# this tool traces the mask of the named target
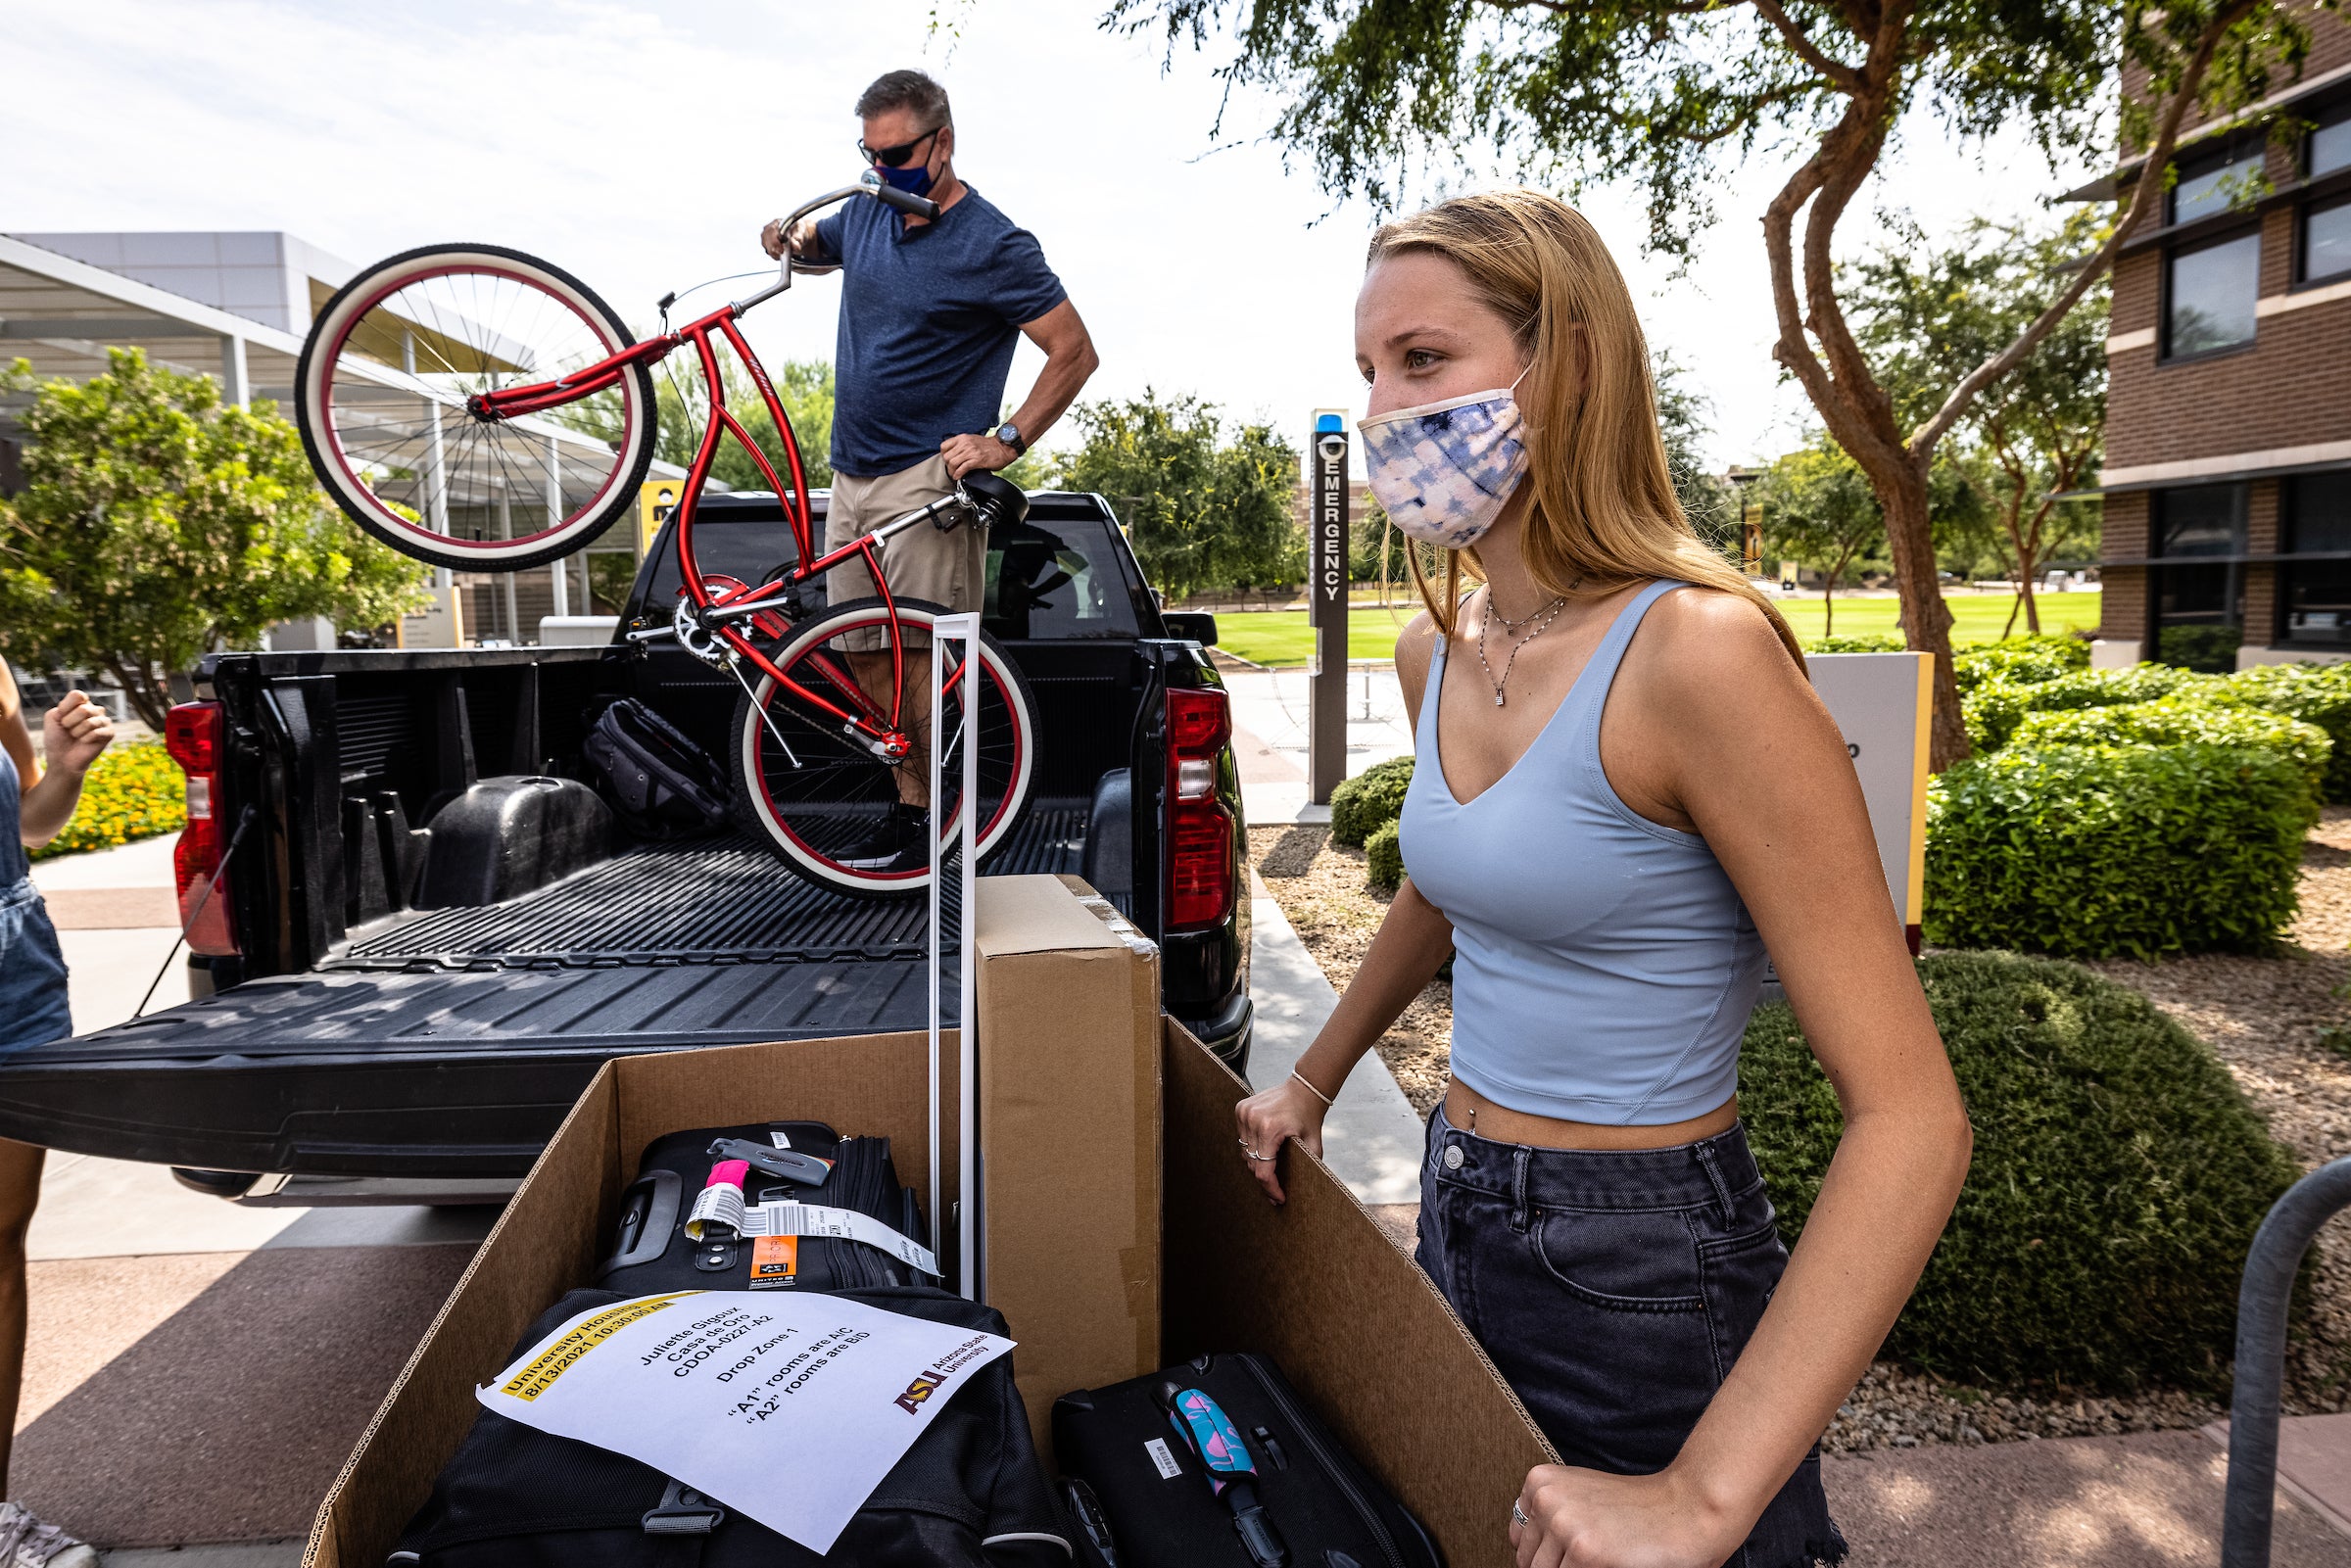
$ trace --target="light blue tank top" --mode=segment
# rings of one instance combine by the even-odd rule
[[[1453,1074],[1491,1102],[1520,1112],[1600,1124],[1650,1125],[1678,1121],[1714,1110],[1734,1094],[1739,1046],[1766,966],[1764,948],[1736,889],[1703,837],[1650,822],[1620,800],[1602,769],[1599,732],[1607,697],[1626,648],[1652,603],[1685,583],[1657,581],[1626,604],[1538,738],[1504,777],[1464,806],[1445,781],[1437,740],[1447,643],[1437,638],[1415,737],[1416,768],[1402,811],[1401,846],[1414,885],[1451,921],[1455,934]]]

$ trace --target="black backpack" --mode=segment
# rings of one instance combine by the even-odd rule
[[[417,1568],[814,1568],[818,1563],[882,1568],[1069,1568],[1068,1528],[1042,1475],[1008,1355],[973,1373],[863,1505],[825,1556],[689,1490],[641,1461],[574,1440],[547,1434],[490,1410],[482,1411],[387,1563]],[[999,1312],[939,1290],[901,1287],[846,1290],[835,1294],[881,1309],[1000,1335],[1009,1332]],[[613,1291],[574,1290],[530,1326],[514,1350],[518,1356],[572,1316],[629,1297]]]
[[[592,783],[622,823],[640,839],[669,839],[693,836],[724,827],[728,821],[728,781],[713,760],[682,732],[637,698],[612,699],[593,721],[581,749]]]

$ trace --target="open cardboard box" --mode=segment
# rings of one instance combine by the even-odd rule
[[[1232,1107],[1249,1089],[1177,1024],[1160,1019],[1144,1039],[1156,1049],[1164,1103],[1162,1260],[1157,1301],[1135,1301],[1107,1343],[1110,1354],[1165,1365],[1207,1352],[1248,1350],[1270,1354],[1369,1468],[1426,1524],[1454,1568],[1511,1562],[1506,1524],[1526,1469],[1555,1455],[1429,1282],[1328,1171],[1294,1148],[1284,1158],[1289,1204],[1278,1210],[1264,1201],[1235,1148]],[[735,1047],[617,1060],[601,1069],[523,1184],[401,1375],[320,1508],[304,1560],[307,1568],[378,1568],[479,1411],[473,1390],[502,1368],[522,1330],[547,1305],[588,1277],[602,1254],[638,1154],[654,1136],[681,1128],[771,1118],[810,1118],[893,1139],[902,1178],[921,1192],[928,1184],[928,1042],[918,1033]],[[1056,1389],[1046,1368],[1073,1363],[1013,1302],[1046,1300],[1075,1267],[1130,1271],[1148,1247],[1106,1259],[1038,1245],[1034,1236],[990,1247],[990,1292],[1022,1346],[1013,1354],[1032,1420],[1041,1426]],[[1133,1220],[1134,1149],[1079,1144],[1056,1175],[1080,1233]],[[988,1127],[990,1204],[1008,1165],[996,1139],[1023,1115],[1009,1101]],[[1081,993],[1064,973],[1037,1022],[1066,1030]],[[988,1050],[1026,1051],[990,1028],[985,970],[980,1013]],[[1135,1315],[1157,1319],[1158,1345],[1133,1345]],[[1088,1202],[1092,1181],[1122,1196],[1108,1207]],[[1132,986],[1105,961],[1095,980]],[[983,965],[991,964],[985,909],[980,923]],[[1053,1174],[1032,1150],[1026,1178]],[[1015,940],[1001,947],[1034,956],[1043,950]],[[950,1117],[944,1167],[956,1168]]]

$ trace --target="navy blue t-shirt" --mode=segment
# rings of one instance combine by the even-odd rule
[[[936,455],[946,436],[992,430],[1001,420],[1003,393],[1021,325],[1043,316],[1068,298],[1033,235],[1016,225],[967,184],[963,197],[929,224],[908,229],[899,214],[869,198],[855,199],[819,222],[816,230],[827,259],[841,262],[844,286],[839,323],[831,462],[837,472],[865,479],[892,474]]]

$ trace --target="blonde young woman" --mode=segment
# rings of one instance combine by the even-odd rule
[[[1797,1568],[1846,1553],[1824,1503],[1814,1444],[1906,1301],[1952,1207],[1972,1147],[1965,1113],[1909,960],[1847,755],[1781,617],[1689,531],[1669,482],[1642,335],[1622,277],[1586,220],[1545,195],[1511,191],[1453,200],[1376,233],[1357,308],[1357,357],[1371,390],[1363,431],[1372,489],[1403,532],[1450,552],[1395,649],[1418,758],[1401,826],[1409,874],[1357,975],[1294,1075],[1239,1106],[1240,1154],[1278,1202],[1278,1150],[1291,1138],[1319,1154],[1323,1112],[1354,1063],[1455,953],[1452,1080],[1430,1122],[1416,1256],[1568,1462],[1531,1471],[1507,1525],[1521,1566]],[[1846,1130],[1794,1258],[1782,1248],[1735,1106],[1737,1052],[1768,952],[1845,1112]]]

